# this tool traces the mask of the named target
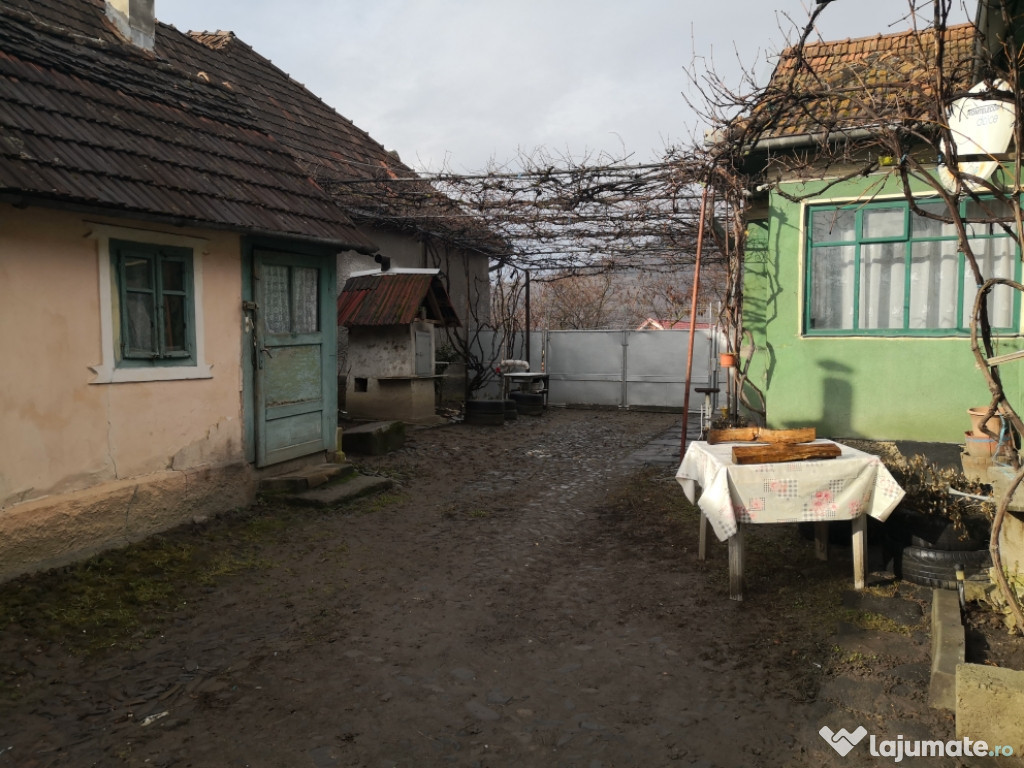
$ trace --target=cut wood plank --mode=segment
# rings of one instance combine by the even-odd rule
[[[740,428],[710,429],[707,442],[712,445],[728,442],[752,442],[756,441],[758,430],[757,426]]]
[[[741,446],[735,446],[732,450],[733,463],[739,465],[761,463],[789,462],[813,459],[829,459],[837,457],[842,453],[839,446],[833,443],[792,444],[788,443],[781,444]]]
[[[808,443],[813,442],[816,438],[816,429],[813,427],[806,428],[786,429],[778,429],[776,430],[763,428],[758,431],[757,442],[770,443]]]
[[[769,429],[758,427],[713,429],[709,431],[707,442],[712,445],[729,442],[752,442],[778,444],[789,443],[804,443],[813,442],[816,438],[816,431],[815,427],[788,429]]]

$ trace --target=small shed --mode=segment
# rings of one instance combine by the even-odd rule
[[[337,324],[348,329],[349,339],[346,379],[346,409],[350,417],[358,419],[392,419],[414,423],[428,421],[435,417],[435,327],[453,328],[461,325],[437,270],[396,269],[354,274],[345,284],[337,299]]]

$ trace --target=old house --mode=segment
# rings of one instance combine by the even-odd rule
[[[5,364],[0,384],[0,578],[58,564],[253,500],[259,477],[298,462],[320,461],[336,447],[338,349],[335,302],[339,277],[352,263],[392,246],[395,259],[421,263],[440,251],[449,274],[465,287],[486,270],[486,256],[476,253],[455,265],[419,231],[404,230],[399,213],[372,208],[373,193],[344,209],[328,180],[317,178],[318,155],[335,157],[339,176],[351,176],[340,164],[372,166],[371,181],[407,172],[370,138],[231,36],[188,36],[155,20],[152,3],[123,0],[3,0],[0,4],[0,323]]]
[[[744,149],[744,171],[750,174],[744,308],[744,327],[754,334],[757,349],[750,368],[750,379],[766,394],[769,423],[774,426],[816,425],[821,433],[837,436],[958,443],[970,426],[966,409],[989,403],[989,393],[970,350],[969,327],[978,284],[958,246],[956,226],[926,216],[946,210],[942,192],[923,178],[941,172],[943,160],[925,116],[937,97],[932,91],[938,39],[935,30],[922,29],[855,40],[815,43],[783,53],[764,98],[748,119],[758,132]],[[958,204],[985,277],[1021,278],[1021,260],[1014,232],[988,219],[997,206],[990,195],[961,195]],[[977,26],[960,24],[942,32],[942,69],[951,93],[962,93],[985,76]],[[1020,346],[1020,300],[1007,291],[993,295],[992,315],[1003,352]],[[1011,401],[1024,404],[1024,391],[1015,375],[1006,380]]]

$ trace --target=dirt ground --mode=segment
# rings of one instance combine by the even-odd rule
[[[755,526],[748,543],[746,601],[729,601],[725,545],[714,541],[708,562],[696,560],[697,517],[673,479],[671,445],[666,463],[646,469],[639,449],[674,426],[676,415],[553,409],[497,427],[455,425],[411,432],[403,450],[379,458],[350,457],[363,471],[393,478],[393,491],[331,510],[299,510],[274,502],[161,537],[161,560],[150,550],[127,550],[79,568],[18,580],[0,592],[0,768],[123,766],[302,768],[410,766],[617,766],[780,767],[888,765],[892,758],[869,758],[865,748],[843,759],[817,734],[821,726],[867,729],[883,738],[953,738],[952,714],[928,708],[927,594],[882,579],[869,592],[852,595],[849,559],[840,550],[828,563],[813,559],[813,545],[789,526]],[[101,621],[84,585],[96,575],[134,585],[134,599]],[[202,575],[176,576],[171,562],[202,562]],[[959,766],[958,760],[927,759],[927,766]],[[133,574],[145,558],[158,566]]]

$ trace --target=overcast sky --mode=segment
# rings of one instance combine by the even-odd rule
[[[687,69],[712,67],[731,86],[739,85],[744,67],[764,82],[771,71],[770,56],[782,49],[809,17],[814,0],[572,0],[245,0],[155,0],[157,18],[182,30],[230,30],[414,168],[425,171],[470,172],[484,170],[492,160],[501,165],[539,147],[576,158],[602,151],[640,163],[658,159],[667,144],[685,143],[704,132],[681,92],[694,93]],[[907,0],[834,0],[818,21],[821,39],[834,40],[908,29]],[[965,0],[950,23],[972,20],[977,0]]]

